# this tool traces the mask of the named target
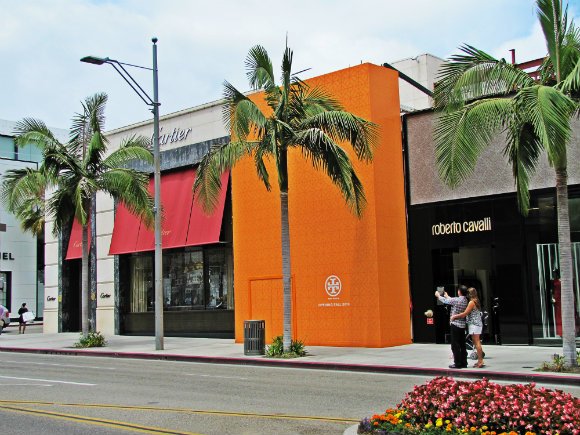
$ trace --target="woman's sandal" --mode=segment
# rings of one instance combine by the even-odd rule
[[[474,367],[478,368],[482,368],[485,367],[485,363],[477,363]]]

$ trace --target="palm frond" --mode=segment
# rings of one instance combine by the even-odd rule
[[[577,108],[576,103],[567,96],[555,88],[548,86],[538,85],[521,90],[514,99],[514,103],[520,115],[530,123],[543,146],[546,150],[551,165],[565,153],[567,144],[571,135],[570,118]]]
[[[443,64],[440,70],[434,92],[434,105],[436,109],[456,110],[469,101],[484,97],[509,94],[520,88],[532,85],[533,81],[528,74],[515,66],[508,63],[503,59],[499,61],[490,55],[469,45],[465,45],[459,48],[464,54],[455,55],[450,57],[449,62]]]
[[[107,140],[104,134],[99,131],[94,131],[90,139],[87,147],[84,161],[82,166],[94,168],[99,168],[104,157],[107,149]]]
[[[70,189],[61,189],[56,190],[48,200],[46,206],[46,218],[53,220],[53,235],[61,234],[64,230],[68,228],[75,216],[75,209],[73,193]]]
[[[194,197],[198,198],[203,208],[207,213],[211,213],[217,204],[218,195],[221,189],[221,175],[226,171],[231,169],[242,157],[251,155],[252,149],[256,142],[230,142],[224,145],[215,145],[210,150],[203,158],[196,170],[196,177],[193,187]]]
[[[13,133],[15,134],[14,142],[19,148],[29,144],[36,146],[43,151],[46,149],[56,146],[60,144],[46,124],[42,121],[31,118],[24,118],[24,119],[16,123]]]
[[[537,136],[534,132],[533,126],[514,117],[514,122],[510,123],[506,140],[506,146],[503,153],[508,157],[508,161],[512,167],[512,170],[516,187],[518,206],[522,215],[527,215],[529,208],[529,182],[531,177],[534,172],[541,152],[543,148]]]
[[[467,178],[472,172],[479,156],[484,148],[489,144],[496,133],[501,130],[509,120],[513,112],[513,100],[509,98],[493,98],[473,102],[456,111],[440,113],[435,122],[434,137],[436,148],[436,159],[441,179],[451,187],[455,187]]]
[[[357,216],[361,216],[365,206],[366,200],[363,187],[358,178],[347,153],[338,145],[333,141],[331,137],[321,130],[316,128],[311,128],[300,132],[297,138],[299,143],[309,145],[300,147],[302,153],[307,160],[310,160],[314,168],[325,172],[334,184],[339,188],[347,204],[353,213]]]
[[[352,146],[358,159],[368,162],[372,160],[375,149],[379,141],[379,130],[377,125],[354,115],[348,112],[340,111],[324,111],[306,119],[301,127],[306,129],[315,128],[322,130],[327,134],[335,141],[348,141]]]
[[[269,88],[275,86],[275,82],[272,64],[268,54],[264,47],[257,45],[250,49],[245,62],[246,70],[246,74],[251,87],[254,91],[263,88]]]
[[[105,122],[104,112],[108,96],[104,93],[98,93],[88,97],[81,103],[83,111],[75,114],[69,136],[69,149],[76,155],[86,158],[87,150],[95,134],[101,136],[100,141],[106,144],[106,140],[102,134],[104,130],[104,120]],[[91,160],[97,157],[93,156]]]
[[[44,198],[44,193],[47,186],[47,181],[42,172],[36,169],[30,168],[22,168],[20,169],[14,169],[6,171],[3,176],[1,196],[2,202],[5,206],[7,210],[14,213],[29,197],[37,197],[41,202]]]
[[[307,116],[311,116],[326,111],[342,111],[344,110],[340,102],[333,97],[325,90],[321,87],[317,86],[311,88],[309,87],[305,88],[305,92],[301,99],[306,109]]]
[[[44,229],[45,193],[47,185],[47,181],[42,172],[38,170],[30,168],[24,168],[6,171],[3,178],[1,195],[2,201],[8,211],[15,215],[19,222],[24,232],[29,232],[35,235],[41,235]]]
[[[245,141],[251,133],[257,136],[261,135],[266,122],[266,118],[256,104],[240,92],[232,85],[225,81],[224,86],[224,93],[225,103],[223,107],[223,117],[227,128],[231,131],[233,141]]]
[[[151,227],[154,221],[154,216],[153,211],[154,201],[148,190],[150,177],[146,173],[127,168],[121,168],[117,167],[104,172],[100,180],[100,190],[107,193],[124,204],[130,213],[140,217],[147,226]]]
[[[271,154],[265,147],[258,146],[253,148],[254,152],[254,160],[257,176],[261,180],[268,191],[272,190],[271,189],[271,185],[269,181],[269,174],[265,165],[264,160],[267,156]]]
[[[557,84],[557,88],[567,95],[573,95],[577,97],[580,92],[580,29],[576,28],[573,23],[572,23],[567,34],[565,35],[564,42],[562,49],[561,69],[563,80]]]
[[[561,0],[537,0],[537,15],[545,37],[548,50],[548,55],[551,60],[557,81],[560,81],[560,73],[561,49],[563,38],[567,31],[567,9],[562,15]]]
[[[118,149],[109,154],[102,162],[103,167],[113,169],[123,167],[133,161],[141,161],[149,164],[153,164],[153,155],[150,148],[150,140],[143,136],[133,135],[124,139],[123,140]]]

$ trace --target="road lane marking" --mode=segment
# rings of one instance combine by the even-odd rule
[[[231,376],[209,375],[201,374],[190,374],[186,373],[187,376],[204,377],[211,378],[230,379],[244,380],[248,380],[250,378],[245,377]]]
[[[0,386],[6,386],[10,387],[15,386],[38,386],[47,387],[51,387],[54,385],[49,384],[29,383],[0,383]]]
[[[74,365],[70,364],[48,363],[38,362],[16,361],[4,360],[0,360],[0,363],[4,364],[8,363],[9,364],[28,364],[35,365],[63,367],[74,368],[92,369],[105,370],[116,370],[116,368],[96,366]]]
[[[0,400],[0,409],[7,405],[26,405],[49,406],[55,406],[85,408],[92,408],[115,409],[145,411],[172,412],[179,413],[209,415],[221,416],[242,417],[283,420],[301,420],[322,421],[340,423],[357,423],[361,419],[356,419],[339,417],[309,416],[286,414],[267,414],[210,410],[205,410],[181,408],[172,408],[145,406],[117,405],[109,404],[65,403],[34,401]]]
[[[155,427],[143,426],[126,422],[99,418],[95,418],[72,414],[59,413],[42,410],[38,410],[27,408],[1,405],[0,410],[44,417],[69,421],[73,422],[118,429],[122,429],[136,432],[152,434],[171,435],[200,435],[202,434]]]
[[[44,379],[28,378],[22,377],[4,376],[0,376],[0,378],[6,379],[23,380],[31,381],[44,382],[55,383],[72,385],[85,386],[95,386],[98,384],[86,383],[76,382],[66,381],[54,380]]]

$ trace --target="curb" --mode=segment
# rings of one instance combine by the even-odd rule
[[[260,357],[243,358],[233,357],[192,356],[188,355],[106,351],[98,351],[83,349],[46,349],[38,348],[34,349],[11,347],[0,347],[0,352],[28,353],[39,354],[102,357],[133,359],[180,361],[188,361],[192,362],[273,367],[283,367],[299,369],[329,370],[412,375],[425,376],[447,376],[459,378],[486,378],[492,380],[523,382],[545,383],[578,386],[580,382],[580,376],[558,375],[539,373],[521,373],[488,371],[479,369],[475,370],[415,367],[411,366],[394,366],[305,361],[271,359]]]

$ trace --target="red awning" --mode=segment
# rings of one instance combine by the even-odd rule
[[[220,192],[217,205],[212,215],[206,215],[196,198],[192,207],[189,222],[189,226],[186,243],[186,246],[193,246],[205,244],[209,244],[219,242],[220,231],[221,229],[225,199],[229,177],[229,170],[221,176],[222,188]]]
[[[187,231],[187,223],[189,219],[193,197],[192,189],[195,173],[192,167],[184,170],[162,174],[161,179],[161,193],[162,215],[161,231],[162,235],[162,245],[163,249],[169,248],[182,247],[186,245]],[[141,226],[135,252],[154,250],[154,230]],[[150,183],[150,191],[153,192],[153,180]]]
[[[210,216],[205,215],[199,206],[193,204],[193,197],[192,188],[195,175],[193,168],[167,173],[161,175],[162,230],[162,249],[198,245],[218,242],[220,233],[229,173],[222,175],[222,183],[223,187],[215,212]],[[123,205],[118,206],[115,220],[115,224],[109,254],[116,255],[134,252],[154,251],[154,230],[140,223],[140,219],[129,213]],[[153,193],[153,178],[149,185],[149,191]]]
[[[110,255],[117,254],[117,255],[135,252],[136,248],[137,240],[141,224],[141,220],[137,217],[128,211],[129,210],[121,202],[117,207],[113,232],[110,247]]]
[[[66,260],[78,259],[82,259],[82,227],[78,220],[74,219],[72,227],[67,251]],[[89,248],[91,243],[90,220],[88,222],[89,227],[88,240]]]

